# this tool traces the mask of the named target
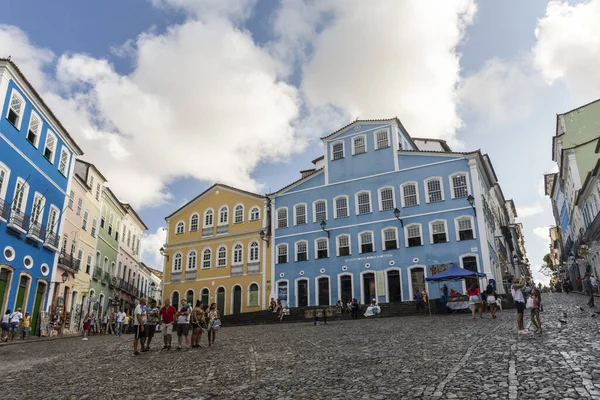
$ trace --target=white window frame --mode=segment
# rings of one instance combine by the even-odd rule
[[[351,143],[352,149],[352,155],[355,155],[366,154],[368,150],[367,145],[367,138],[365,134],[360,134],[352,137]],[[358,153],[356,153],[356,149],[355,142],[357,138],[362,138],[364,142],[364,152]]]
[[[366,230],[358,233],[358,248],[359,254],[363,254],[362,249],[362,234],[369,233],[371,234],[372,245],[373,249],[372,252],[376,252],[376,248],[374,232],[371,230]]]
[[[175,273],[181,273],[183,268],[182,267],[183,260],[183,256],[181,252],[178,252],[174,254],[172,264],[172,272]],[[177,262],[179,259],[179,268],[177,268]]]
[[[17,198],[17,190],[19,186],[20,183],[23,188],[22,193],[22,201],[20,206],[16,211],[23,213],[25,213],[30,187],[28,183],[23,179],[19,177],[18,177],[15,185],[13,197],[13,201],[11,203],[11,210],[13,210],[13,208],[12,207]]]
[[[222,245],[218,246],[216,253],[217,265],[216,263],[217,268],[220,268],[227,267],[228,251],[226,245]],[[222,265],[219,264],[220,257],[219,259],[220,249],[222,249],[222,247],[225,251],[224,264]],[[204,249],[203,252],[204,254]]]
[[[375,150],[378,150],[387,148],[391,147],[390,134],[388,129],[380,129],[373,132],[374,146]],[[389,144],[385,147],[379,147],[378,145],[377,134],[382,133],[385,132],[387,137],[387,144]]]
[[[200,225],[199,220],[200,216],[198,212],[194,212],[190,217],[190,218],[189,222],[190,232],[196,232],[200,229]],[[194,216],[196,216],[198,220],[197,223],[196,230],[193,230],[192,225],[192,220]]]
[[[235,205],[234,210],[234,219],[233,223],[236,224],[244,223],[244,219],[245,209],[243,204],[239,203]],[[241,207],[241,221],[237,221],[237,217],[238,217],[237,211],[238,207]]]
[[[260,262],[260,243],[257,242],[259,241],[253,240],[248,245],[248,255],[247,260],[248,258],[248,263],[253,262]],[[257,259],[252,259],[252,245],[254,244],[256,245],[257,253]]]
[[[434,244],[433,235],[433,226],[432,228],[433,223],[439,222],[443,222],[446,236],[446,243],[449,242],[449,233],[446,219],[437,219],[428,222],[429,234],[430,240],[430,244]]]
[[[199,257],[199,261],[201,266],[200,269],[203,270],[211,269],[212,267],[212,249],[209,247],[205,247],[200,254],[202,255],[200,256]],[[205,266],[205,255],[207,251],[208,251],[210,255],[209,264],[208,266]],[[225,259],[226,261],[227,259],[227,255]],[[222,267],[226,267],[226,264]],[[218,264],[218,259],[217,260],[217,266]],[[218,258],[218,254],[217,253],[217,258]]]
[[[386,243],[385,236],[385,231],[391,229],[395,231],[396,245],[396,249],[391,249],[394,250],[400,249],[399,242],[399,235],[398,228],[394,226],[386,226],[388,227],[383,227],[381,230],[382,250],[386,252],[385,245],[385,241]]]
[[[285,264],[289,263],[290,259],[289,254],[289,247],[287,243],[281,243],[276,246],[276,255],[275,262],[276,264],[280,264],[279,259],[279,248],[281,247],[285,247],[286,251],[286,262]]]
[[[393,211],[397,206],[397,204],[395,198],[395,188],[392,186],[386,186],[378,189],[377,194],[378,192],[378,197],[379,211]],[[392,192],[392,200],[393,204],[391,209],[389,210],[384,210],[383,207],[382,200],[382,196],[381,192],[386,189],[390,189]]]
[[[31,216],[33,219],[34,215],[34,210],[36,203],[36,199],[40,198],[40,205],[39,210],[34,222],[41,224],[44,212],[46,201],[45,197],[40,193],[39,192],[35,192],[34,194],[31,212]]]
[[[56,152],[56,150],[58,146],[58,140],[57,135],[56,135],[49,129],[47,129],[47,133],[46,135],[44,147],[42,155],[52,164],[54,164]],[[54,146],[52,150],[52,154],[50,158],[46,158],[45,155],[46,150],[48,147],[48,138],[53,136],[54,140]],[[91,179],[93,183],[93,175]]]
[[[300,261],[302,262],[307,261],[309,260],[308,255],[309,255],[308,242],[307,240],[299,240],[294,243],[294,251],[295,249],[294,256],[294,260],[295,262],[299,262],[298,259],[298,245],[301,243],[305,243],[306,245],[306,256],[307,254],[306,260]]]
[[[350,234],[339,234],[341,235],[337,235],[335,239],[336,243],[336,256],[339,257],[340,255],[340,241],[339,241],[341,237],[347,237],[348,239],[348,244],[349,252],[348,256],[352,255],[352,251],[351,236]]]
[[[451,199],[456,199],[454,190],[453,177],[460,175],[466,176],[465,177],[465,179],[467,191],[467,196],[460,198],[465,198],[465,199],[471,194],[470,185],[469,174],[465,172],[457,172],[453,174],[452,174],[448,177],[449,181],[449,185],[450,189]]]
[[[195,249],[191,249],[187,254],[186,259],[186,271],[193,271],[197,270],[198,260],[198,253]],[[193,255],[195,258],[194,263],[194,265],[191,269],[190,266],[190,260],[193,252],[194,253]]]
[[[331,161],[334,161],[345,158],[345,145],[344,140],[336,140],[336,141],[331,143],[330,146],[330,153],[331,153],[330,157]],[[338,159],[334,159],[334,147],[336,144],[340,144],[341,143],[342,145],[342,157]]]
[[[308,208],[306,203],[298,203],[293,206],[293,216],[294,226],[300,225],[304,225],[308,224]],[[303,224],[298,224],[297,218],[298,216],[297,211],[297,207],[300,207],[298,206],[302,206],[304,207],[304,211],[305,223]]]
[[[30,118],[29,122],[28,127],[25,133],[26,139],[28,135],[31,125],[33,118],[35,118],[39,121],[39,125],[36,134],[36,138],[35,143],[31,143],[35,148],[39,148],[39,142],[40,142],[43,123],[43,121],[39,114],[33,110],[32,110],[30,114]]]
[[[243,256],[244,247],[242,243],[240,242],[236,242],[232,247],[232,265],[237,265],[235,266],[242,265],[243,265],[244,261]],[[239,244],[240,248],[239,252],[240,251],[242,252],[240,257],[240,261],[238,262],[235,261],[235,256],[236,248]]]
[[[477,239],[476,231],[475,228],[474,217],[469,215],[462,215],[454,218],[455,231],[455,235],[456,241],[462,241],[460,240],[459,229],[459,220],[464,219],[470,219],[472,232],[473,232],[473,239],[468,239],[471,240]]]
[[[0,199],[6,200],[6,194],[8,189],[10,178],[11,171],[4,163],[0,162],[0,170],[3,170],[5,174],[2,187],[0,187]]]
[[[78,198],[77,201],[77,206],[76,215],[81,215],[81,212],[83,208],[83,202],[82,198]]]
[[[256,206],[252,206],[254,207],[251,207],[248,218],[250,222],[255,221],[260,221],[260,208]],[[258,218],[253,218],[253,211],[256,210],[258,216],[256,217]]]
[[[101,191],[101,186],[103,186],[99,183],[97,183],[96,186],[95,197],[97,201],[100,201]]]
[[[94,216],[92,220],[92,225],[91,230],[90,232],[91,236],[95,238],[98,233],[98,219],[95,217]]]
[[[327,221],[328,216],[327,201],[326,199],[318,199],[314,201],[313,201],[312,205],[313,215],[313,223],[319,223],[322,221],[318,219],[317,218],[316,203],[320,202],[324,202],[325,206],[325,219],[323,220]]]
[[[185,232],[185,222],[182,220],[181,220],[176,223],[176,225],[175,234],[177,235],[184,234]],[[183,228],[180,233],[179,229],[180,225]]]
[[[87,228],[89,220],[89,211],[86,209],[83,214],[82,221],[82,229],[86,231],[87,231]]]
[[[401,204],[402,208],[409,207],[414,207],[420,205],[419,190],[419,186],[417,181],[409,181],[400,185],[400,194]],[[405,201],[404,190],[405,186],[409,186],[407,185],[415,185],[416,198],[417,204],[415,205],[406,205]]]
[[[276,209],[276,216],[277,226],[276,224],[277,229],[281,229],[288,228],[289,226],[289,215],[288,208],[286,207],[280,207]],[[280,228],[279,224],[280,219],[279,216],[279,212],[283,210],[285,210],[286,214],[286,223],[285,227],[281,226]]]
[[[219,208],[218,216],[218,220],[217,225],[220,226],[224,226],[229,225],[229,207],[226,205],[224,205]],[[221,215],[223,210],[227,211],[226,212],[226,217],[224,222],[221,222]]]
[[[14,88],[13,88],[11,92],[11,96],[9,98],[7,107],[7,111],[5,117],[8,121],[9,112],[10,114],[12,100],[13,96],[17,97],[21,102],[22,104],[18,120],[16,127],[16,129],[20,131],[24,114],[25,109],[26,107],[26,103],[23,96]]]
[[[248,285],[247,290],[247,307],[260,307],[261,303],[260,298],[260,286],[258,282],[253,281]],[[257,289],[257,304],[251,304],[251,289],[252,285],[256,285]]]
[[[407,248],[409,248],[409,242],[408,244],[409,239],[408,234],[408,228],[414,226],[419,226],[420,237],[421,241],[421,245],[422,247],[425,243],[424,242],[422,224],[420,223],[411,223],[404,226],[404,230],[405,246]]]
[[[61,145],[61,149],[58,168],[59,172],[64,176],[67,177],[69,173],[70,161],[71,155],[67,148],[63,145],[62,147]],[[61,170],[61,164],[63,156],[63,154],[66,154],[66,159],[64,171]]]
[[[327,257],[324,258],[328,258],[330,257],[330,253],[329,240],[327,237],[319,237],[315,239],[314,240],[314,258],[317,259],[318,259],[318,242],[324,240],[326,241],[327,247]]]
[[[349,196],[345,195],[341,195],[334,197],[333,202],[334,219],[341,218],[346,218],[350,216],[349,210],[350,206],[349,201]],[[338,213],[336,201],[341,198],[345,198],[347,203],[346,207],[347,211],[347,215],[343,217],[340,217],[337,215]]]
[[[433,176],[424,180],[424,184],[425,196],[426,203],[431,203],[430,200],[428,184],[430,181],[437,180],[439,181],[441,194],[441,200],[433,203],[437,203],[445,201],[444,187],[444,183],[442,177],[437,176]]]
[[[214,226],[215,216],[214,210],[211,208],[209,208],[205,210],[203,214],[203,228],[215,227]],[[209,212],[212,212],[212,223],[209,225],[206,224],[206,217]]]
[[[370,214],[373,212],[372,203],[371,191],[369,190],[362,190],[356,193],[355,194],[355,211],[356,215],[365,215]],[[367,192],[369,199],[369,212],[361,214],[359,212],[359,205],[358,196],[362,194]]]

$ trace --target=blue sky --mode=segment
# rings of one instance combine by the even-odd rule
[[[143,253],[144,260],[157,268],[164,217],[217,180],[264,193],[278,189],[299,177],[299,170],[311,168],[310,161],[323,153],[318,138],[358,117],[368,119],[398,116],[414,137],[445,137],[456,150],[480,149],[490,154],[506,198],[513,198],[525,228],[529,259],[536,268],[548,248],[547,227],[553,223],[549,203],[541,192],[542,175],[553,170],[550,149],[556,115],[599,97],[600,82],[589,82],[580,66],[599,62],[600,46],[597,19],[600,15],[600,1],[550,2],[541,0],[490,2],[463,0],[443,2],[380,2],[378,7],[369,2],[314,1],[108,0],[101,2],[64,1],[59,4],[41,1],[6,2],[0,15],[0,56],[12,55],[87,152],[84,158],[97,164],[121,199],[133,203],[150,229]]]

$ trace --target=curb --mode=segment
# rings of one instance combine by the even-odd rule
[[[12,342],[0,342],[0,348],[6,346],[19,345],[31,343],[36,343],[50,341],[65,339],[81,337],[81,335],[79,334],[68,334],[70,335],[57,336],[42,338],[32,339],[20,340]]]

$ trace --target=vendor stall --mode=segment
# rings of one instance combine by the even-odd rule
[[[460,280],[467,278],[476,278],[486,277],[486,274],[464,269],[453,263],[448,269],[435,275],[426,278],[426,281],[431,282],[436,282]],[[446,306],[453,310],[469,308],[469,300],[468,296],[456,296],[447,298]]]

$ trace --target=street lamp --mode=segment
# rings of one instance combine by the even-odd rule
[[[320,223],[320,225],[321,229],[327,233],[328,237],[329,239],[330,237],[330,231],[326,230],[326,223],[323,219]]]
[[[164,248],[165,247],[161,247],[159,251],[160,251],[161,256],[166,257],[167,262],[169,261],[169,257],[168,252],[167,254]]]
[[[470,193],[469,196],[468,195],[467,200],[470,205],[473,208],[474,212],[475,217],[476,215],[476,210],[474,205],[474,201],[475,199]]]
[[[395,208],[393,212],[395,216],[401,223],[402,228],[404,228],[403,220],[400,217],[401,213],[399,209],[397,208]]]
[[[266,230],[261,230],[260,232],[260,236],[261,240],[265,241],[267,243],[267,247],[269,247],[270,240],[265,231]]]

